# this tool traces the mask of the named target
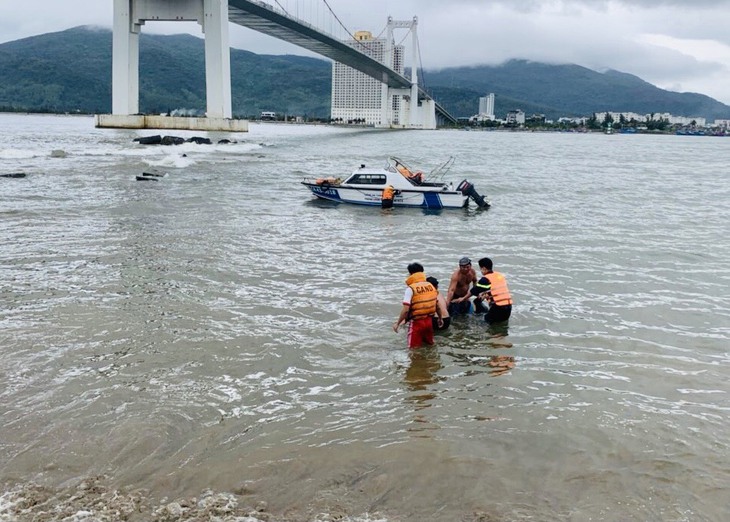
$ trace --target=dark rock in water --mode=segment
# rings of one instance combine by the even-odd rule
[[[161,178],[167,176],[167,173],[149,172],[144,172],[143,171],[142,176],[151,177]]]
[[[226,139],[222,139],[218,141],[218,144],[234,144],[238,141]]]
[[[209,138],[199,137],[192,137],[186,140],[188,142],[192,142],[198,144],[212,144],[212,142]]]
[[[179,145],[185,142],[184,138],[173,136],[164,136],[161,140],[161,145]]]
[[[6,174],[0,174],[0,177],[11,178],[25,178],[27,174],[23,173],[8,173]]]
[[[152,135],[154,136],[149,136],[136,138],[132,141],[138,142],[141,144],[160,144],[162,141],[162,137],[159,135]]]
[[[138,175],[136,177],[137,182],[138,181],[159,181],[160,178],[156,176]]]

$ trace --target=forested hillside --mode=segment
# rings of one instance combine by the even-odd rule
[[[495,113],[503,118],[507,111],[520,108],[528,114],[541,113],[550,118],[565,116],[584,116],[603,111],[630,111],[642,114],[667,112],[677,115],[706,118],[711,121],[717,118],[730,118],[730,107],[704,95],[661,90],[635,76],[615,71],[600,73],[575,65],[558,65],[514,60],[498,66],[475,66],[422,71],[426,89],[455,117],[473,116],[478,111],[478,98],[492,92],[496,94]],[[111,110],[111,66],[112,34],[110,29],[79,27],[71,29],[0,44],[0,110],[105,113]],[[234,116],[256,116],[265,110],[284,114],[323,118],[330,117],[331,64],[328,60],[293,56],[260,55],[237,49],[231,49],[232,99]],[[188,35],[162,36],[142,33],[140,40],[140,111],[144,113],[165,113],[176,110],[204,113],[206,104],[205,91],[204,43],[201,38]]]

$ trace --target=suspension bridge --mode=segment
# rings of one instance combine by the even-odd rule
[[[289,0],[274,0],[275,5],[255,0],[114,0],[112,88],[112,115],[97,115],[97,127],[164,128],[191,128],[205,130],[247,131],[247,121],[232,119],[230,65],[229,22],[242,26],[293,44],[347,66],[382,83],[382,97],[380,127],[395,127],[392,97],[400,97],[407,102],[407,109],[397,122],[399,128],[434,129],[438,123],[455,122],[454,118],[418,84],[420,56],[417,34],[417,19],[398,21],[388,17],[386,43],[390,46],[386,55],[391,58],[394,45],[393,31],[397,29],[408,29],[411,36],[410,78],[393,68],[392,58],[381,61],[367,53],[367,42],[358,42],[325,0],[316,0],[316,14],[312,15],[312,2],[308,3],[310,16],[306,16],[303,4],[295,0],[292,7]],[[205,118],[179,118],[139,115],[139,36],[142,26],[149,21],[195,21],[201,25],[205,36],[206,94],[207,109]],[[347,36],[335,36],[333,28]]]

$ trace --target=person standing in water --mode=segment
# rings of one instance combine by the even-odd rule
[[[408,349],[414,349],[419,347],[424,343],[430,345],[434,344],[432,317],[435,313],[438,317],[437,323],[439,327],[443,325],[440,311],[437,306],[438,291],[426,279],[423,266],[415,262],[408,265],[407,269],[410,275],[405,282],[407,286],[402,303],[402,308],[398,318],[393,325],[393,330],[397,333],[401,324],[408,322]]]

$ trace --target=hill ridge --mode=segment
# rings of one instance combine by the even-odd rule
[[[424,70],[425,88],[455,117],[468,117],[477,113],[479,97],[495,92],[495,113],[499,116],[517,107],[528,113],[541,113],[552,119],[562,116],[589,116],[594,112],[610,111],[646,114],[667,112],[677,116],[704,117],[709,121],[730,117],[730,107],[703,94],[667,92],[631,74],[609,69],[601,73],[576,64],[550,64],[523,59],[511,59],[499,65],[480,65]],[[78,26],[62,31],[38,35],[0,44],[0,110],[106,113],[111,111],[111,74],[112,30],[97,26]],[[257,116],[263,110],[321,118],[329,118],[331,90],[331,62],[323,59],[290,55],[261,55],[231,47],[232,102],[234,115],[241,117]],[[169,112],[176,109],[205,112],[204,39],[189,34],[159,35],[142,33],[140,37],[140,111],[147,113]]]

